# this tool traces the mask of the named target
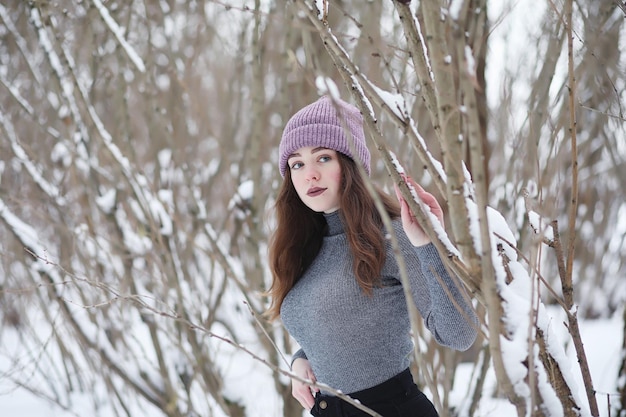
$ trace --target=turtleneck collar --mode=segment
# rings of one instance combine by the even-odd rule
[[[334,211],[336,212],[328,213],[323,214],[327,223],[328,228],[326,235],[329,236],[333,236],[338,235],[344,233],[344,226],[342,222],[341,218],[339,214],[339,210]]]

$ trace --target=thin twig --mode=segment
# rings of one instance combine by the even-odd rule
[[[245,299],[243,302],[254,319],[256,323],[268,340],[279,354],[285,364],[288,368],[292,368],[290,364],[283,353],[278,347],[275,342],[270,336],[267,332],[265,328],[259,320],[256,313],[253,310],[249,303]]]

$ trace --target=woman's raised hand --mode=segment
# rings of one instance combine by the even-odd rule
[[[421,246],[432,242],[412,213],[407,203],[400,192],[398,186],[394,185],[396,194],[401,206],[401,217],[404,230],[412,244],[415,246]],[[431,212],[435,215],[443,227],[444,223],[443,214],[443,210],[434,196],[426,191],[410,177],[402,175],[403,179],[414,188],[419,198],[429,207]]]

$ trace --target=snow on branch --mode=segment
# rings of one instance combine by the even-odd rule
[[[316,79],[316,85],[319,95],[327,94],[331,96],[334,101],[340,99],[340,95],[338,87],[335,83],[331,78],[322,76],[318,76]]]
[[[31,160],[24,149],[19,143],[17,136],[10,121],[5,117],[6,111],[0,106],[0,122],[11,144],[12,149],[16,157],[26,169],[35,182],[43,192],[53,200],[57,205],[62,207],[66,205],[66,201],[56,186],[47,181],[41,171]]]
[[[24,109],[28,114],[33,115],[35,111],[31,105],[23,98],[17,88],[10,84],[5,78],[4,74],[0,74],[0,84],[4,85],[11,94],[11,95],[20,106],[20,107]]]
[[[75,122],[81,134],[75,135],[75,140],[79,157],[85,161],[89,159],[86,143],[89,139],[88,129],[83,122],[79,109],[73,94],[74,91],[72,82],[65,72],[61,62],[60,58],[54,49],[41,19],[40,13],[37,8],[31,7],[30,19],[37,31],[40,45],[43,48],[54,73],[58,79],[62,90],[62,95],[66,101]]]
[[[69,53],[63,48],[63,53],[67,60],[69,69],[82,99],[85,107],[90,118],[105,146],[120,168],[123,175],[130,186],[142,210],[150,215],[147,221],[154,222],[156,227],[162,235],[168,236],[173,233],[173,221],[163,203],[159,198],[157,194],[150,189],[148,181],[145,176],[135,171],[131,163],[128,159],[114,142],[111,134],[106,128],[90,100],[88,91],[83,85],[77,75]],[[90,166],[97,166],[97,159],[92,156],[89,160]]]
[[[145,73],[146,69],[142,59],[139,56],[132,46],[128,43],[124,37],[124,31],[111,16],[107,8],[102,3],[100,0],[93,0],[93,2],[104,22],[114,35],[128,56],[129,58],[141,73]]]
[[[319,20],[324,22],[327,20],[328,16],[329,0],[315,0],[315,6],[317,10],[317,16]]]
[[[22,221],[19,217],[12,213],[8,207],[0,197],[0,217],[22,244],[37,256],[37,262],[43,265],[46,254],[46,250],[40,243],[38,235],[34,228]]]
[[[16,27],[12,19],[4,5],[0,3],[0,19],[3,23],[5,28],[11,33],[18,49],[25,59],[29,69],[34,78],[39,85],[45,85],[42,81],[43,78],[37,65],[31,62],[28,58],[28,54],[29,48],[27,42]]]
[[[410,182],[406,182],[409,191],[413,202],[418,205],[425,214],[425,218],[429,227],[426,229],[432,229],[438,238],[444,245],[448,253],[462,259],[462,255],[454,245],[450,239],[447,233],[435,215],[431,212],[430,207],[421,200],[418,195],[417,192]],[[405,174],[405,170],[394,153],[390,151],[391,158],[395,168],[399,175]]]

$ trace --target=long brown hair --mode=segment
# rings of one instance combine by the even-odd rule
[[[269,260],[273,281],[268,293],[272,299],[267,314],[271,320],[279,316],[281,306],[286,296],[313,261],[319,252],[326,229],[326,222],[322,213],[314,212],[301,201],[292,183],[288,168],[279,191],[275,207],[276,213],[277,227],[270,241]],[[353,268],[358,284],[366,294],[371,294],[374,286],[378,284],[386,253],[382,219],[375,206],[375,201],[369,193],[354,161],[337,151],[342,177],[340,203],[340,214],[353,258]],[[398,202],[377,188],[377,192],[391,218],[399,218],[400,212]]]

